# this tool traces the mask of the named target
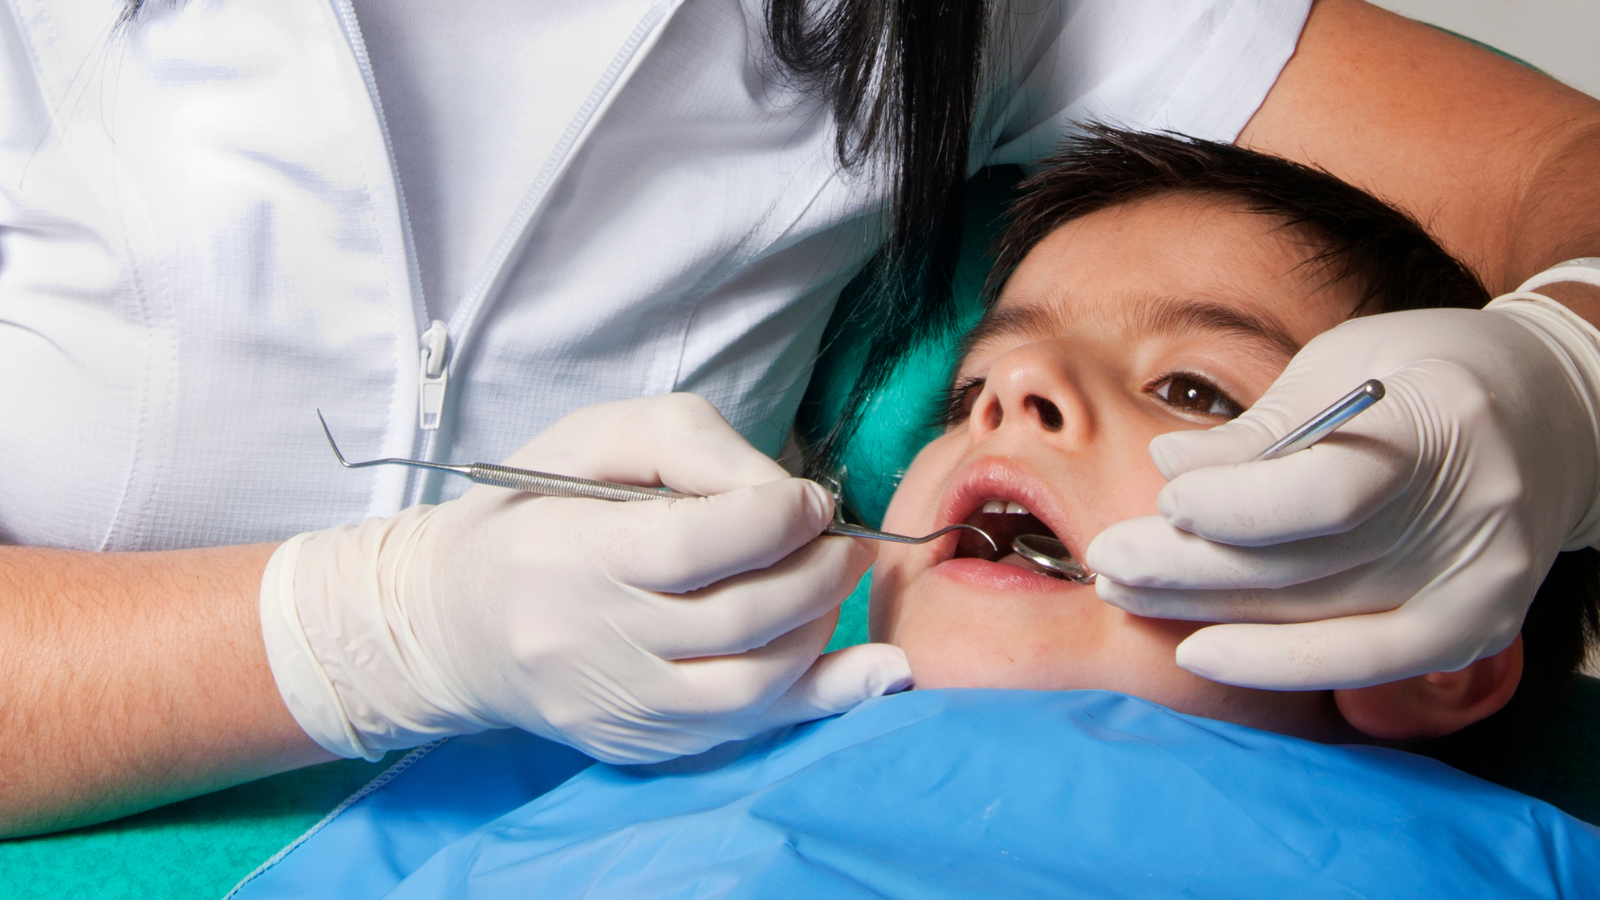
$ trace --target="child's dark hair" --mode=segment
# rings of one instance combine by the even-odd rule
[[[1311,252],[1307,265],[1318,267],[1331,282],[1350,286],[1359,298],[1353,315],[1438,307],[1480,308],[1491,299],[1480,281],[1407,214],[1321,170],[1230,145],[1166,134],[1133,133],[1097,126],[1065,144],[1039,173],[1023,181],[1009,211],[1009,223],[994,249],[995,261],[984,291],[991,306],[1018,265],[1039,242],[1066,223],[1104,209],[1156,195],[1178,193],[1225,198],[1291,228]],[[1600,551],[1585,549],[1559,555],[1543,582],[1523,624],[1524,670],[1515,695],[1501,711],[1463,730],[1413,748],[1467,771],[1490,779],[1504,774],[1525,748],[1537,724],[1550,713],[1573,684],[1590,647],[1600,638]]]
[[[1320,267],[1331,279],[1352,285],[1360,296],[1355,314],[1437,307],[1482,308],[1491,298],[1475,275],[1447,252],[1410,216],[1325,172],[1297,163],[1231,145],[1168,134],[1135,133],[1094,125],[1083,136],[1068,140],[1042,171],[1019,184],[1020,195],[1008,209],[1009,224],[997,243],[985,293],[990,304],[1033,246],[1066,223],[1103,209],[1160,194],[1180,193],[1226,197],[1302,233],[1315,249],[1307,265]]]

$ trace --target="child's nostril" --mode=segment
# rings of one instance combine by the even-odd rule
[[[1024,401],[1025,407],[1031,409],[1038,418],[1042,427],[1049,432],[1059,432],[1064,425],[1064,418],[1058,406],[1051,401],[1036,395],[1029,395]]]
[[[984,412],[984,418],[985,424],[990,431],[997,430],[1002,423],[1003,417],[1003,412],[1002,405],[998,402],[990,402]]]

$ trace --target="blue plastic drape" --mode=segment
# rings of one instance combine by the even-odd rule
[[[848,714],[670,763],[643,767],[588,766],[573,752],[524,735],[501,734],[449,742],[361,801],[244,888],[242,897],[772,898],[777,897],[1576,897],[1600,895],[1600,835],[1548,805],[1410,754],[1373,748],[1327,746],[1180,714],[1122,694],[973,691],[920,691],[870,702]]]

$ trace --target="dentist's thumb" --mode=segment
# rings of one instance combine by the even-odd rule
[[[757,716],[762,731],[843,713],[866,700],[907,690],[913,683],[912,674],[904,653],[899,647],[887,644],[873,643],[854,646],[824,654],[778,700]]]

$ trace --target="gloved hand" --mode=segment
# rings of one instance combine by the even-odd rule
[[[660,483],[702,499],[627,502],[550,498],[479,485],[457,500],[292,538],[275,553],[262,582],[262,621],[274,677],[294,717],[314,740],[337,755],[370,758],[440,736],[513,726],[565,743],[607,762],[645,762],[700,752],[724,741],[843,711],[869,697],[905,688],[911,677],[902,652],[885,644],[854,647],[816,660],[832,634],[838,607],[874,557],[864,540],[817,536],[833,516],[831,497],[817,484],[793,478],[743,440],[705,400],[682,394],[589,407],[566,417],[505,461],[512,466],[646,485]]]
[[[1551,300],[1501,299],[1485,310],[1418,310],[1351,320],[1309,342],[1267,393],[1244,416],[1209,431],[1171,433],[1153,440],[1150,453],[1169,482],[1159,496],[1159,515],[1121,522],[1101,532],[1085,551],[1101,598],[1140,615],[1231,623],[1201,629],[1178,646],[1178,665],[1215,681],[1262,688],[1293,689],[1360,687],[1465,665],[1508,646],[1556,553],[1600,540],[1600,433],[1595,406],[1600,394],[1600,333]],[[1387,397],[1332,436],[1307,450],[1271,461],[1246,462],[1270,443],[1369,377],[1383,378]]]

